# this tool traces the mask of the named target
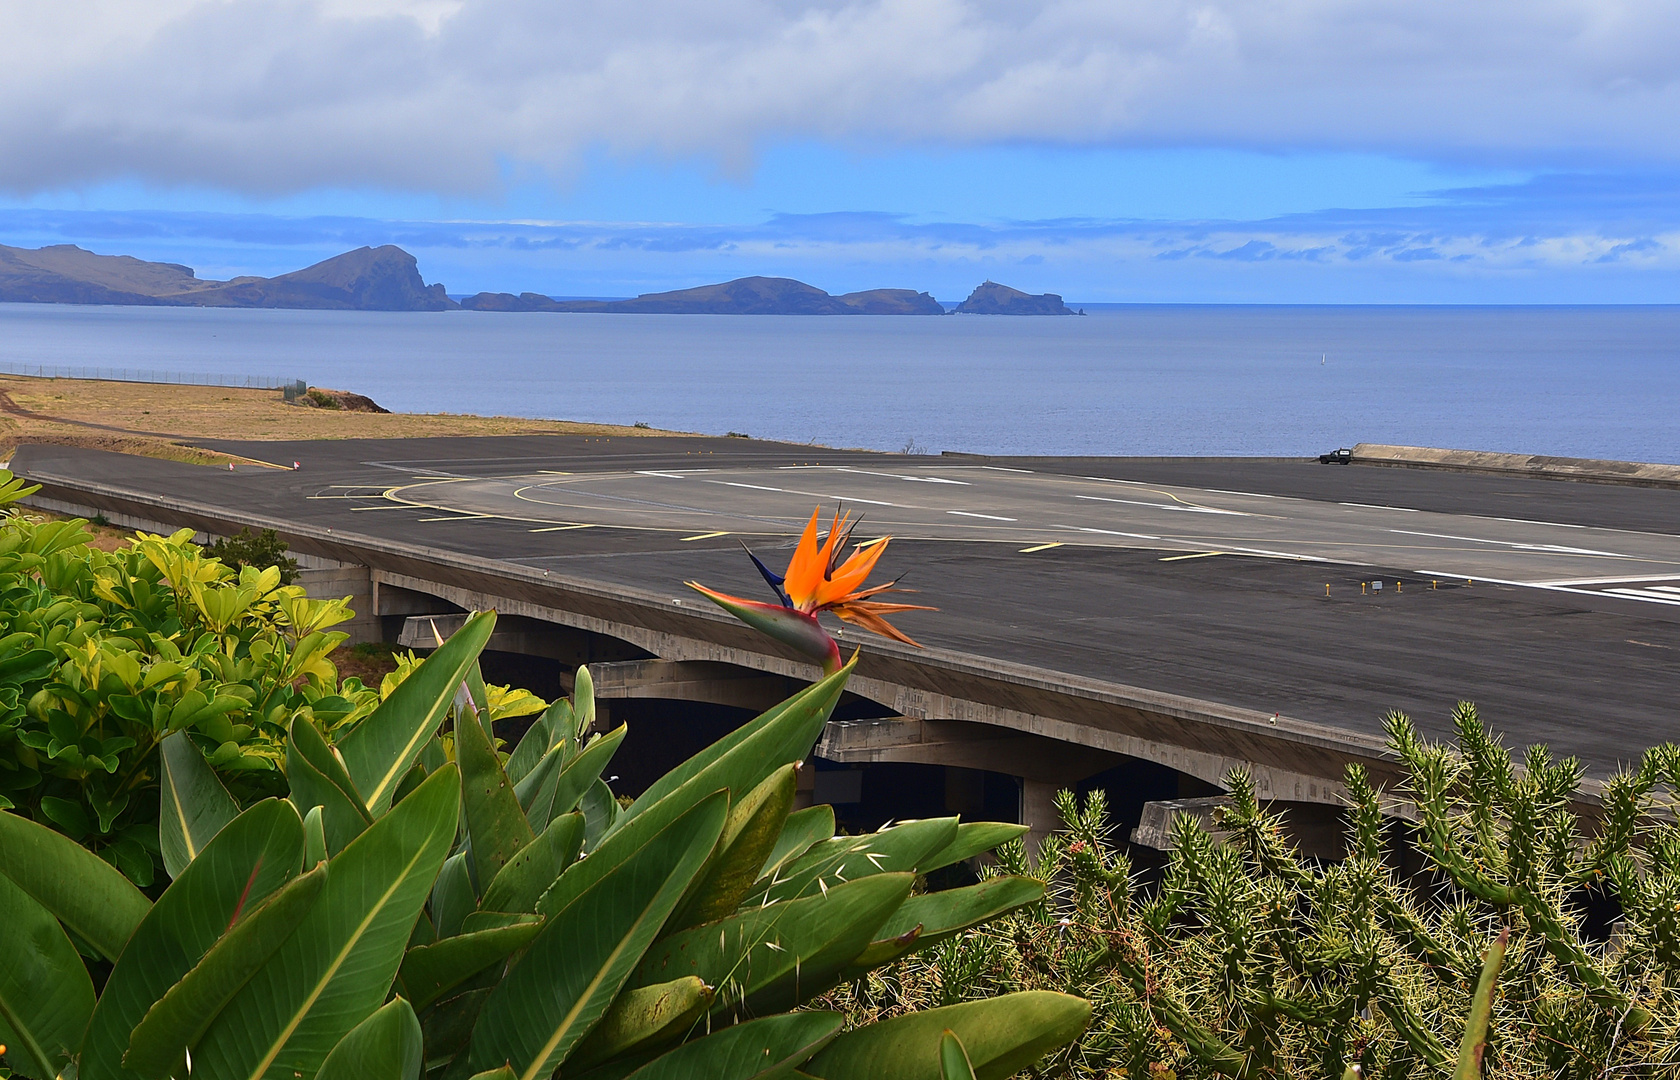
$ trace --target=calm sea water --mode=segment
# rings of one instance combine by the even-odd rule
[[[663,316],[484,313],[360,313],[0,304],[0,369],[29,364],[88,365],[304,378],[314,384],[365,393],[392,410],[493,413],[620,423],[894,450],[906,447],[1006,454],[1300,455],[1364,441],[1680,462],[1680,307],[1358,307],[1136,306],[1096,312],[1084,318]]]

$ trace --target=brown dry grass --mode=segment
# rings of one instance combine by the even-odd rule
[[[0,412],[0,457],[8,457],[20,442],[67,444],[204,464],[228,464],[230,456],[191,445],[197,439],[280,440],[539,434],[658,436],[674,433],[653,429],[518,418],[447,414],[368,413],[285,404],[279,391],[0,375],[0,390],[16,407]]]

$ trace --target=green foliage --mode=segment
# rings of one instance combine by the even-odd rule
[[[295,584],[300,569],[296,560],[285,554],[290,546],[272,529],[264,529],[255,534],[243,527],[237,535],[216,540],[205,549],[206,555],[238,570],[249,568],[264,570],[274,567],[280,569],[280,584],[285,585]]]
[[[0,975],[0,1029],[13,1070],[46,1078],[74,1066],[84,1080],[368,1076],[538,1080],[554,1074],[608,1078],[789,1076],[797,1066],[824,1080],[943,1080],[953,1059],[941,1040],[960,1038],[976,1078],[1007,1077],[1079,1035],[1090,1015],[1087,1002],[1048,991],[962,1005],[841,1032],[841,1016],[797,1010],[840,980],[917,949],[925,928],[935,935],[1043,897],[1038,883],[999,877],[979,892],[917,893],[917,873],[1010,828],[963,829],[954,819],[905,824],[872,836],[834,838],[831,815],[793,814],[794,764],[806,756],[839,698],[850,669],[813,686],[695,756],[624,809],[599,777],[622,733],[596,733],[588,673],[580,670],[574,700],[553,705],[484,687],[475,663],[496,616],[476,615],[426,661],[401,666],[382,704],[334,725],[300,709],[281,748],[294,781],[289,799],[264,799],[227,820],[230,792],[190,754],[178,770],[170,743],[171,858],[186,861],[153,904],[119,874],[54,831],[16,815],[0,814],[1,955],[28,957],[17,978]],[[43,886],[40,867],[58,864],[93,888],[128,890],[125,908],[99,922],[67,888]],[[73,935],[118,957],[97,1003]],[[510,755],[495,740],[496,714],[543,713]],[[22,995],[19,980],[61,993]]]
[[[289,725],[300,715],[327,732],[352,724],[378,704],[379,694],[352,678],[341,682],[329,655],[346,636],[330,628],[352,617],[342,600],[310,600],[276,568],[233,570],[192,545],[188,529],[169,537],[137,534],[125,549],[109,553],[90,548],[79,521],[41,522],[15,516],[0,522],[0,808],[14,808],[98,853],[144,889],[184,862],[194,843],[176,801],[160,840],[160,781],[170,774],[178,783],[203,786],[207,778],[192,757],[209,766],[228,797],[203,825],[220,825],[238,807],[287,790],[282,768]],[[160,757],[159,745],[178,732],[173,757]]]
[[[1531,748],[1520,766],[1481,725],[1472,706],[1458,707],[1456,746],[1428,744],[1401,715],[1388,718],[1389,743],[1405,770],[1405,785],[1391,796],[1375,790],[1359,767],[1348,769],[1347,857],[1328,863],[1305,859],[1286,841],[1282,817],[1262,807],[1245,773],[1229,776],[1230,802],[1208,829],[1179,816],[1165,872],[1147,888],[1109,836],[1104,796],[1058,796],[1064,826],[1031,858],[1018,842],[999,849],[997,873],[1030,877],[1047,886],[1045,898],[831,994],[828,1003],[862,1019],[1013,990],[1057,989],[1088,997],[1096,1010],[1087,1034],[1051,1059],[1048,1074],[1076,1077],[1332,1077],[1355,1065],[1363,1077],[1509,1077],[1586,1078],[1618,1073],[1671,1075],[1680,1064],[1680,826],[1675,816],[1680,750],[1666,745],[1602,786],[1598,816],[1581,814],[1581,767]],[[1620,918],[1608,939],[1585,933],[1588,901],[1619,906]]]

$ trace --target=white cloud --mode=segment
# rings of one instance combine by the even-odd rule
[[[1399,0],[865,0],[858,2],[539,0],[59,0],[55,4],[0,0],[0,187],[21,195],[127,176],[165,184],[207,184],[261,195],[359,185],[450,193],[485,192],[522,167],[564,174],[584,148],[711,158],[738,169],[764,141],[791,136],[875,144],[1050,142],[1077,145],[1219,145],[1271,150],[1332,149],[1523,165],[1673,163],[1680,158],[1680,15],[1658,0],[1490,0],[1472,4]]]

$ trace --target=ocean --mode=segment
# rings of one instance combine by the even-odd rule
[[[626,424],[896,451],[1082,455],[1309,455],[1362,441],[1667,462],[1680,462],[1680,307],[1120,306],[1077,317],[826,317],[344,312],[0,304],[0,370],[60,365],[293,378],[366,394],[393,411],[501,414]]]

